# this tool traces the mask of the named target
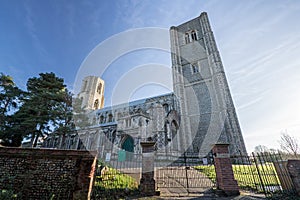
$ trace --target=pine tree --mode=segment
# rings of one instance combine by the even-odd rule
[[[24,131],[27,136],[31,139],[31,146],[36,147],[38,143],[39,139],[43,138],[53,132],[58,125],[56,124],[61,120],[64,111],[60,109],[65,102],[66,92],[66,87],[62,78],[58,78],[54,73],[42,73],[37,77],[28,79],[27,86],[27,96],[24,101],[24,104],[16,114],[16,118],[18,122],[18,126],[19,131]]]
[[[5,75],[2,73],[0,73],[0,133],[1,145],[10,146],[20,146],[22,141],[23,136],[23,132],[16,132],[13,130],[14,124],[14,113],[18,110],[22,103],[22,95],[25,93],[17,87],[14,82],[12,77]]]

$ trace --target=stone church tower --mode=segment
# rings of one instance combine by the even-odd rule
[[[231,154],[240,153],[245,154],[246,150],[233,102],[218,49],[206,13],[201,13],[200,16],[176,27],[170,27],[170,33],[172,60],[173,82],[174,93],[179,101],[179,108],[181,119],[179,131],[179,139],[181,142],[181,151],[185,150],[207,154],[207,149],[211,149],[212,145],[216,143],[230,143]]]
[[[104,81],[98,77],[94,76],[88,76],[86,77],[85,77],[82,83],[81,89],[79,95],[78,93],[78,98],[80,98],[82,99],[82,103],[81,107],[84,109],[91,110],[95,110],[100,109],[104,107]]]
[[[197,17],[176,27],[170,27],[171,52],[173,83],[173,92],[166,94],[146,98],[123,104],[114,105],[103,108],[104,100],[104,81],[94,76],[89,76],[84,79],[78,97],[82,99],[82,107],[87,109],[93,125],[77,131],[77,133],[64,138],[48,137],[45,143],[45,147],[57,148],[99,150],[103,157],[107,153],[117,156],[118,151],[123,150],[135,154],[141,153],[140,142],[150,139],[156,142],[157,154],[158,159],[165,160],[169,156],[180,155],[185,152],[199,154],[200,158],[208,155],[215,143],[230,143],[230,155],[240,154],[247,155],[244,142],[222,63],[206,12]]]

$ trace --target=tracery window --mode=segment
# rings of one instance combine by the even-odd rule
[[[197,31],[195,30],[190,31],[186,32],[184,38],[185,36],[185,43],[187,44],[191,42],[196,41],[198,40]]]
[[[192,30],[194,31],[191,31],[191,35],[192,41],[194,41],[198,40],[197,37],[196,31]]]

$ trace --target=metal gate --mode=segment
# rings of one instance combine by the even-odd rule
[[[212,157],[208,158],[200,158],[194,154],[186,154],[186,153],[180,156],[173,155],[161,156],[157,155],[155,163],[155,171],[156,189],[160,191],[161,195],[176,196],[184,196],[191,194],[199,194],[211,191],[212,187],[215,186],[215,181],[206,175],[209,173],[204,173],[203,170],[210,170],[213,166],[213,161]]]
[[[231,157],[233,162],[232,166],[235,178],[237,181],[240,189],[256,193],[264,193],[266,197],[270,197],[276,194],[293,194],[295,191],[294,186],[287,169],[286,165],[287,161],[285,161],[279,153],[273,153],[266,152],[262,153],[254,153],[250,156],[246,155],[242,155],[236,156]]]
[[[138,186],[140,178],[142,163],[142,159],[141,154],[136,154],[120,150],[118,153],[107,153],[103,154],[103,157],[98,157],[99,161],[96,169],[96,173],[95,182],[92,193],[92,199],[98,200],[99,199],[122,199],[127,196],[139,194]]]

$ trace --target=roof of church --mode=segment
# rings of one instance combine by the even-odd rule
[[[113,109],[119,109],[123,108],[136,106],[144,104],[148,101],[155,100],[155,99],[167,96],[171,96],[175,93],[172,92],[170,93],[168,93],[156,96],[150,97],[145,98],[129,102],[130,103],[124,103],[111,106],[108,106],[101,109],[96,110],[96,113],[106,112],[107,111],[111,111]]]

